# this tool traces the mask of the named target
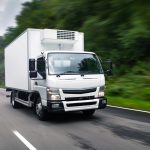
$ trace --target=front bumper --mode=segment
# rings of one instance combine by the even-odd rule
[[[75,111],[79,111],[91,109],[104,109],[107,105],[107,98],[105,97],[101,97],[99,98],[90,100],[78,101],[80,100],[76,101],[50,101],[50,99],[47,103],[47,108],[48,112],[64,112]]]

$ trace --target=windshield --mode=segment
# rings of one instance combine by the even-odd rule
[[[83,53],[85,54],[79,53],[49,53],[48,56],[48,62],[49,74],[99,74],[103,73],[102,67],[101,67],[100,63],[95,54]]]

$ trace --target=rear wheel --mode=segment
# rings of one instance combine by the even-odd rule
[[[19,103],[15,101],[16,93],[17,92],[13,91],[11,93],[11,97],[10,102],[13,108],[19,108],[20,104]]]
[[[38,119],[43,121],[47,119],[47,111],[43,108],[42,103],[40,98],[37,98],[36,104],[35,107],[35,111],[38,118]]]
[[[92,115],[96,112],[95,111],[94,109],[90,110],[84,110],[83,113],[84,117],[89,117],[94,116]]]

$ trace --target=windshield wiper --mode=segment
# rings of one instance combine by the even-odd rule
[[[98,74],[98,72],[87,71],[83,71],[80,73],[83,78],[86,74],[87,75]]]
[[[62,75],[78,75],[79,73],[72,71],[67,71],[59,74],[57,74],[57,77],[60,77]]]

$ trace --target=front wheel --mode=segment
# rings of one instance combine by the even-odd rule
[[[84,117],[89,117],[94,116],[92,115],[96,112],[95,111],[94,109],[90,110],[84,110],[83,113]]]
[[[36,102],[35,109],[36,114],[39,120],[43,121],[46,120],[47,116],[47,114],[46,110],[43,109],[42,103],[40,98],[38,98]]]

